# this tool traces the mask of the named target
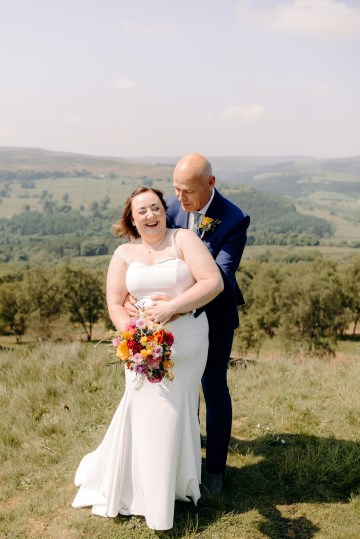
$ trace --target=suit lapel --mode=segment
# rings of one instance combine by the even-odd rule
[[[215,191],[213,199],[205,215],[213,219],[218,219],[221,215],[221,200],[222,198],[219,192],[215,189]]]

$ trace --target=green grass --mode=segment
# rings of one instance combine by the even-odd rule
[[[110,197],[110,202],[109,207],[118,209],[123,202],[136,187],[143,184],[143,176],[123,176],[121,179],[117,177],[113,180],[106,177],[93,178],[95,177],[83,178],[85,177],[34,180],[35,189],[26,189],[22,188],[20,182],[16,181],[12,183],[12,189],[9,197],[1,199],[0,208],[0,218],[7,217],[21,213],[25,205],[29,206],[31,211],[42,211],[42,202],[40,198],[43,191],[46,191],[52,195],[52,200],[59,203],[63,203],[63,197],[66,193],[69,197],[69,202],[73,209],[79,209],[82,204],[87,211],[93,201],[99,202],[106,197]],[[155,178],[154,185],[161,190],[167,195],[173,194],[172,184],[168,180],[163,171],[163,178]]]
[[[196,508],[189,504],[176,503],[174,530],[164,533],[150,531],[141,517],[105,519],[91,515],[88,508],[76,510],[70,506],[77,489],[73,483],[74,474],[81,457],[100,442],[122,395],[124,380],[122,370],[106,366],[108,358],[105,346],[77,343],[65,344],[43,343],[31,348],[23,347],[0,352],[0,401],[3,412],[0,439],[0,536],[6,538],[137,538],[278,539],[357,539],[360,535],[360,400],[359,392],[360,364],[358,355],[345,360],[313,360],[283,358],[278,355],[270,359],[260,358],[246,368],[231,367],[229,376],[234,408],[233,429],[228,462],[227,486],[223,497],[214,507]],[[204,405],[201,409],[202,431],[204,423]]]
[[[339,209],[344,213],[358,210],[359,206],[358,200],[354,199],[349,201],[340,208],[336,206],[331,210],[326,208],[316,207],[316,209],[311,210],[303,208],[297,205],[297,210],[300,214],[323,218],[332,223],[334,227],[334,237],[329,240],[330,241],[334,239],[347,241],[349,242],[354,241],[358,241],[360,236],[360,224],[353,219],[350,220],[339,214]],[[334,200],[338,199],[341,195],[338,193],[333,193]],[[329,202],[326,204],[330,205]],[[328,197],[329,193],[327,193]]]

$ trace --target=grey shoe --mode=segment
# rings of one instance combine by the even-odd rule
[[[202,505],[209,504],[218,500],[222,494],[223,489],[225,481],[225,472],[217,474],[206,473],[203,481],[200,485],[200,489],[201,497],[198,504]]]

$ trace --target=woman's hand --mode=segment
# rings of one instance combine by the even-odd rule
[[[138,309],[135,307],[136,299],[131,295],[129,294],[128,293],[124,302],[124,307],[128,313],[130,317],[137,317],[139,313]]]
[[[179,316],[174,313],[174,308],[172,302],[172,297],[168,295],[162,294],[159,294],[151,296],[152,304],[145,308],[144,310],[146,317],[155,322],[164,324],[164,323],[175,319]]]

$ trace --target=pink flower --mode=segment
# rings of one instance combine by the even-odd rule
[[[115,347],[116,347],[120,344],[121,340],[119,337],[114,337],[112,341],[112,345]]]
[[[125,325],[125,328],[128,330],[135,329],[136,327],[136,323],[137,319],[135,317],[131,317],[129,322]]]
[[[158,345],[154,347],[153,352],[153,357],[158,358],[162,356],[163,350],[162,346]]]
[[[146,322],[144,318],[138,318],[135,323],[136,327],[139,329],[144,329],[146,326]]]
[[[138,364],[142,363],[143,362],[143,358],[140,353],[135,353],[137,354],[134,354],[132,358],[135,363]]]
[[[136,364],[133,370],[138,374],[147,374],[147,366],[144,364]]]
[[[148,356],[146,360],[147,363],[151,369],[158,369],[160,366],[160,359],[152,356]]]

